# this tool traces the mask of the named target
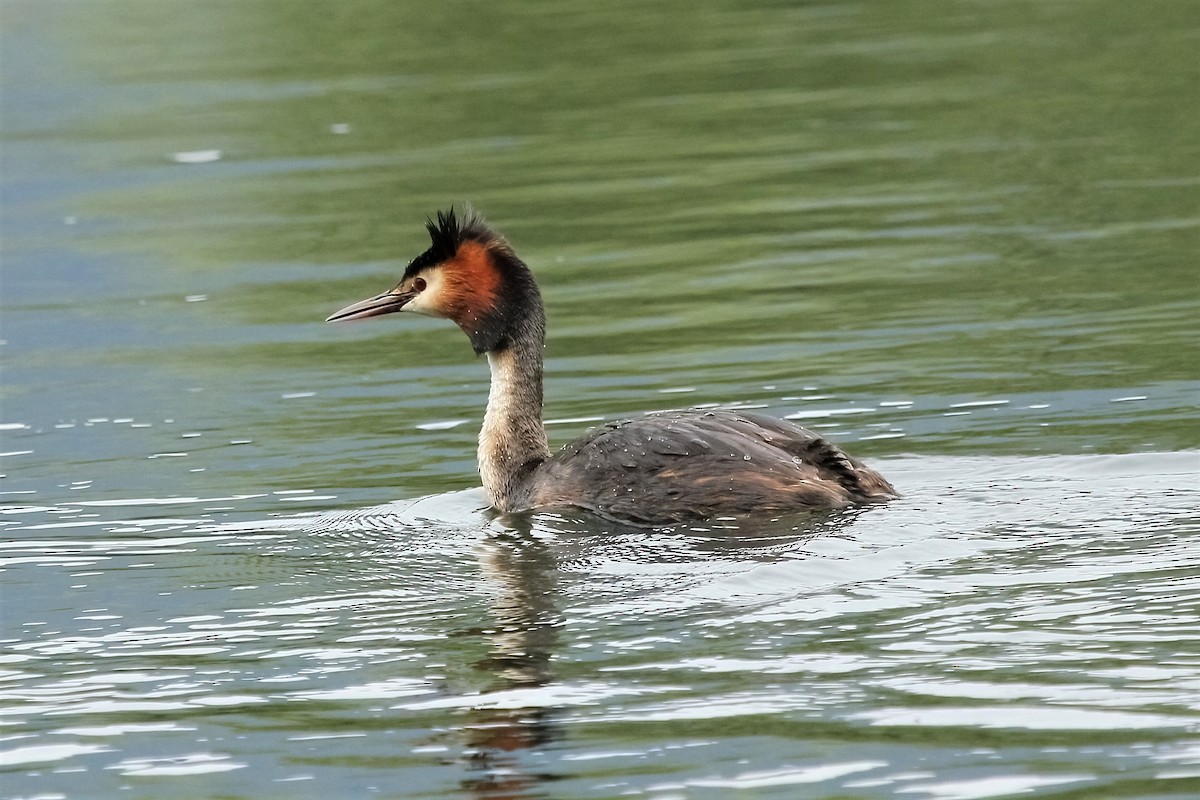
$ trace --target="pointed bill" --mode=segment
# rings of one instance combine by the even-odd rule
[[[325,322],[358,320],[401,311],[408,302],[416,296],[416,292],[407,292],[394,289],[388,292],[354,303],[341,309],[328,317]]]

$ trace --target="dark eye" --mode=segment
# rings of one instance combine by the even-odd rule
[[[423,292],[426,288],[427,285],[426,280],[420,277],[417,277],[413,279],[411,286],[413,290],[417,292]]]

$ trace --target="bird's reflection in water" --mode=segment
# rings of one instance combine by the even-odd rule
[[[548,545],[534,534],[528,518],[504,517],[503,525],[479,545],[481,569],[496,593],[490,604],[493,624],[482,631],[490,639],[490,652],[474,666],[493,677],[491,692],[539,688],[553,681],[551,662],[562,617],[555,604],[556,560]],[[527,705],[480,705],[470,710],[463,731],[471,772],[462,785],[472,796],[492,800],[524,800],[544,796],[543,785],[555,776],[529,771],[522,762],[522,753],[544,746],[557,737],[553,719],[554,706],[531,703]]]
[[[535,691],[522,701],[520,690],[535,690],[553,683],[552,663],[563,618],[557,605],[560,564],[585,564],[601,555],[644,563],[714,564],[763,563],[800,556],[805,543],[817,536],[844,535],[862,510],[850,509],[777,518],[726,520],[699,526],[653,529],[614,523],[583,512],[530,515],[503,515],[495,518],[489,536],[478,544],[482,574],[495,593],[489,605],[493,622],[480,630],[489,640],[490,652],[474,666],[490,676],[489,697],[507,693],[499,702],[482,702],[471,709],[461,731],[465,741],[470,771],[462,786],[473,796],[490,800],[528,800],[547,796],[546,784],[564,776],[531,768],[530,754],[563,735],[555,722],[556,704],[540,701]]]

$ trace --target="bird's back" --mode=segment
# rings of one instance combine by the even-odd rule
[[[897,495],[887,480],[815,433],[770,416],[722,410],[659,413],[593,428],[542,464],[534,473],[531,499],[534,506],[573,505],[619,518],[649,523],[681,521],[755,512],[839,508],[855,504],[884,501]]]

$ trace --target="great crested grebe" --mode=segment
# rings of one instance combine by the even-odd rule
[[[499,234],[468,206],[460,220],[452,209],[427,222],[432,245],[409,263],[399,284],[387,292],[347,306],[328,317],[326,321],[357,320],[405,310],[451,320],[465,332],[477,354],[486,354],[492,380],[478,445],[479,470],[489,503],[500,512],[511,512],[558,506],[574,506],[615,518],[650,524],[705,519],[723,515],[844,507],[896,498],[894,488],[880,475],[813,432],[772,417],[729,410],[669,411],[597,426],[552,455],[543,423],[543,357],[545,318],[541,296],[531,271]]]

